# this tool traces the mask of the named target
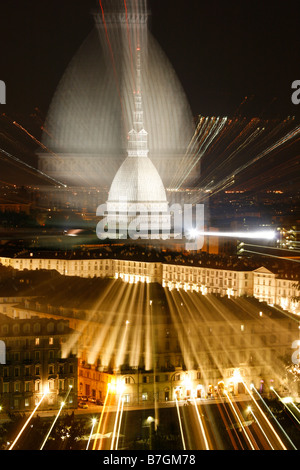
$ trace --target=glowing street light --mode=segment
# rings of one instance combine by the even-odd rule
[[[151,451],[152,447],[152,422],[154,422],[155,421],[153,417],[152,416],[148,416],[147,420],[146,421],[149,427],[149,433],[150,444],[149,446]]]

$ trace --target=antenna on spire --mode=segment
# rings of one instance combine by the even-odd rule
[[[141,91],[141,49],[139,45],[138,45],[136,49],[136,91],[139,95]]]
[[[128,137],[128,156],[133,157],[147,157],[148,153],[148,148],[147,133],[144,128],[143,119],[142,94],[141,96],[141,49],[139,44],[136,49],[136,89],[134,93],[134,108],[133,125],[133,129],[129,132]]]

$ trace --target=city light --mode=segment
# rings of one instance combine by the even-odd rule
[[[258,239],[273,240],[276,235],[276,231],[265,231],[263,230],[259,231],[231,232],[227,232],[215,231],[217,232],[209,231],[200,231],[196,229],[188,231],[188,236],[193,239],[198,237],[202,235],[209,237],[227,237],[241,239],[255,239],[260,240]]]

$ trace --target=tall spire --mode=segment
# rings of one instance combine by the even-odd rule
[[[147,157],[149,152],[148,145],[148,140],[147,138],[148,134],[144,128],[143,119],[142,94],[141,96],[141,50],[139,45],[136,50],[136,81],[134,95],[134,107],[133,128],[128,134],[128,157]]]

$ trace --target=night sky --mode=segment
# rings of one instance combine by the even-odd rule
[[[299,61],[299,2],[241,1],[229,2],[221,0],[215,1],[189,0],[149,0],[149,6],[151,11],[150,28],[171,61],[181,81],[195,115],[230,115],[245,97],[252,98],[253,107],[243,110],[258,115],[265,113],[273,116],[300,115],[297,106],[291,103],[291,82],[300,78]],[[48,2],[41,0],[1,0],[0,21],[1,53],[0,78],[7,84],[7,107],[14,112],[29,112],[37,106],[45,114],[57,85],[68,63],[93,26],[90,10],[98,5],[97,0],[52,0]]]
[[[300,79],[299,60],[299,29],[300,7],[298,1],[251,1],[149,0],[148,4],[151,11],[150,29],[171,61],[187,95],[194,115],[217,116],[230,116],[234,114],[247,95],[247,100],[240,110],[240,114],[252,117],[283,119],[289,115],[299,118],[300,105],[294,105],[291,100],[293,80]],[[5,81],[7,89],[7,105],[0,105],[0,114],[4,112],[34,132],[38,139],[38,129],[31,126],[33,121],[42,123],[56,88],[68,64],[77,50],[93,27],[93,18],[89,12],[100,4],[95,0],[0,0],[0,30],[1,46],[0,79]]]

